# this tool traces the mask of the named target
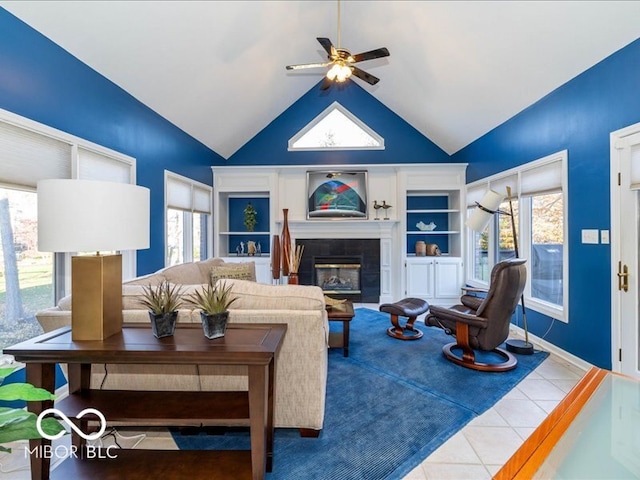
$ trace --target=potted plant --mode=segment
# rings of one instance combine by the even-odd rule
[[[140,302],[149,309],[149,316],[151,321],[153,333],[157,338],[173,335],[178,315],[178,310],[182,304],[181,295],[181,286],[164,281],[155,286],[149,285],[143,287],[143,297]]]
[[[201,309],[201,317],[204,334],[207,338],[212,339],[224,336],[229,314],[228,308],[237,298],[231,298],[231,285],[227,286],[225,282],[218,282],[214,285],[208,284],[203,287],[201,291],[197,290],[190,296],[190,301]]]
[[[22,408],[0,407],[0,452],[11,453],[11,449],[2,445],[8,443],[16,441],[42,438],[37,428],[37,415]],[[2,385],[5,378],[15,371],[19,367],[5,367],[0,369],[0,401],[13,401],[17,400],[34,401],[54,400],[56,396],[41,388],[37,388],[28,383],[13,383]],[[53,417],[45,417],[41,423],[42,431],[48,435],[56,435],[66,429]]]
[[[257,213],[250,201],[243,211],[244,215],[244,225],[248,232],[253,232],[257,222]]]

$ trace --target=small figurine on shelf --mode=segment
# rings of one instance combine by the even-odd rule
[[[392,206],[385,203],[387,202],[383,200],[382,207],[384,209],[385,215],[384,220],[389,220],[388,214],[387,212],[389,208],[392,208]]]
[[[378,214],[378,210],[383,207],[379,203],[378,205],[377,200],[374,200],[373,207],[375,210],[375,220],[379,220]]]
[[[240,254],[241,256],[244,255],[245,250],[245,246],[244,242],[241,241],[240,244]]]
[[[248,241],[247,244],[247,251],[249,256],[254,256],[256,252],[256,245],[254,241]]]
[[[237,256],[241,256],[241,249],[240,245],[237,245],[236,250],[236,254]]]
[[[256,255],[259,256],[261,255],[261,244],[259,240],[256,245]]]

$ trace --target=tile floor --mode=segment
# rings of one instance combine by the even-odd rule
[[[428,457],[422,463],[406,476],[404,480],[440,480],[459,479],[470,480],[490,479],[580,379],[586,372],[582,369],[552,354],[543,363],[490,409],[472,421]],[[176,449],[175,445],[169,433],[163,429],[150,429],[143,432],[132,431],[105,438],[104,442],[106,446],[116,441],[124,448],[131,448],[135,445],[139,448]],[[28,460],[25,454],[26,441],[13,444],[14,452],[11,456],[0,452],[0,480],[21,480],[30,478]],[[56,442],[62,452],[69,441],[68,436]],[[376,305],[357,305],[377,309]]]

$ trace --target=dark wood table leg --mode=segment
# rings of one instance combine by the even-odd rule
[[[269,365],[248,365],[248,378],[251,448],[252,470],[252,478],[255,480],[263,480],[265,476],[267,451],[267,418],[268,420],[267,406],[269,393],[268,388]]]
[[[35,452],[30,456],[31,476],[32,480],[43,480],[49,478],[51,456],[45,454],[44,448],[51,445],[51,441],[43,438],[37,439],[29,440],[29,447],[31,452]],[[54,392],[55,386],[55,363],[26,363],[26,381],[37,387],[43,388],[50,392]],[[53,408],[53,401],[46,401],[38,402],[27,402],[29,411],[37,415],[49,408]]]
[[[350,320],[349,320],[341,322],[343,323],[343,356],[348,358],[349,354],[349,342],[350,324]]]
[[[275,386],[275,360],[272,360],[269,365],[268,374],[269,374],[268,383],[267,425],[266,423],[267,433],[267,442],[266,449],[267,447],[266,470],[268,472],[272,472],[273,465],[274,437],[274,417],[275,395],[274,384]]]

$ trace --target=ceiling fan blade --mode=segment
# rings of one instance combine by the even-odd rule
[[[326,62],[322,63],[301,64],[297,65],[290,65],[286,66],[287,71],[288,70],[294,70],[310,68],[327,67],[325,66],[331,65],[332,62]]]
[[[372,85],[374,85],[380,81],[380,79],[354,66],[351,66],[352,71],[353,75],[354,75]]]
[[[384,48],[380,48],[366,52],[358,54],[353,56],[354,60],[353,63],[385,57],[390,55],[388,49],[383,47]]]
[[[332,48],[334,48],[332,43],[330,39],[318,37],[317,39],[330,57],[332,54]]]

